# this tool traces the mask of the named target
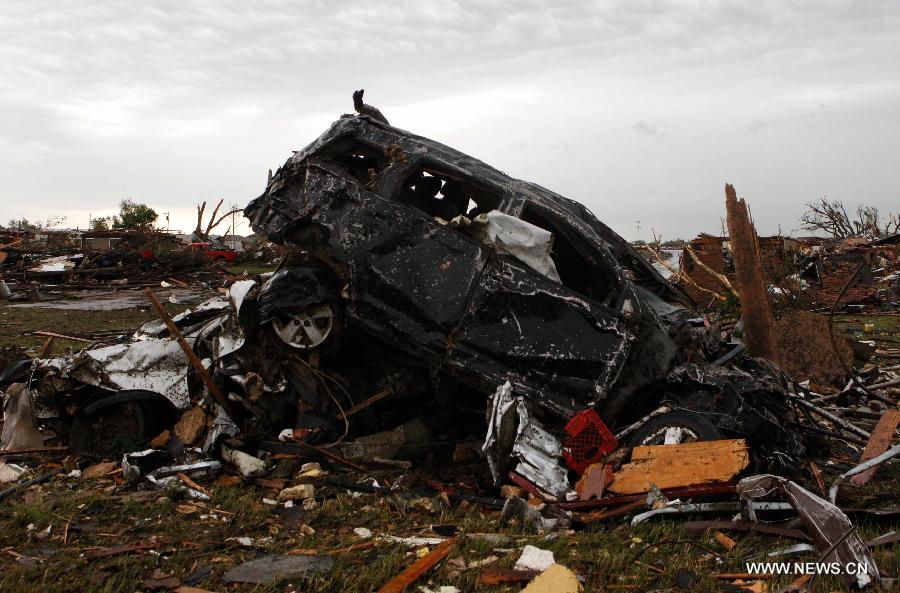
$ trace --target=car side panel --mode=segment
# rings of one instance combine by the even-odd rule
[[[506,256],[495,255],[485,270],[475,291],[466,316],[454,337],[453,361],[461,366],[485,366],[485,361],[494,361],[496,370],[510,369],[517,373],[519,380],[536,391],[546,389],[569,401],[564,407],[568,409],[582,407],[596,401],[618,374],[627,356],[632,338],[613,311],[545,278]]]

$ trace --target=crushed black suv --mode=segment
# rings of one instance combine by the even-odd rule
[[[463,153],[365,116],[344,116],[314,142],[294,155],[270,178],[265,192],[244,210],[255,231],[291,248],[294,254],[260,292],[261,322],[270,324],[284,342],[295,348],[325,347],[333,335],[332,352],[361,363],[384,358],[418,370],[428,384],[425,398],[450,390],[448,401],[478,402],[483,414],[489,398],[505,383],[529,408],[533,420],[560,436],[561,450],[567,451],[565,427],[585,412],[596,413],[605,429],[646,444],[742,435],[761,450],[798,449],[801,445],[779,427],[791,413],[778,371],[735,352],[734,345],[721,344],[717,329],[690,311],[688,298],[667,282],[633,248],[582,205],[532,183],[517,180]]]
[[[552,496],[569,496],[574,476],[619,446],[745,437],[755,464],[783,474],[804,449],[798,432],[789,429],[795,415],[787,381],[773,365],[743,355],[740,344],[724,344],[716,325],[690,311],[686,297],[663,279],[632,247],[581,205],[534,184],[516,180],[460,152],[365,116],[345,116],[271,176],[264,193],[244,209],[255,231],[288,248],[276,272],[234,283],[228,291],[173,319],[228,401],[213,401],[163,322],[148,322],[132,336],[58,358],[23,361],[0,373],[0,386],[16,381],[28,384],[38,419],[64,435],[74,451],[102,454],[143,446],[181,413],[204,401],[213,421],[201,448],[213,452],[219,444],[272,451],[284,446],[272,437],[331,447],[347,459],[386,458],[478,438],[495,483],[506,480],[510,470]]]

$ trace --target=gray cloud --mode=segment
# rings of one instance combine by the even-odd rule
[[[517,176],[528,178],[582,201],[624,235],[633,237],[638,218],[668,237],[718,229],[726,179],[749,199],[762,233],[792,227],[806,201],[826,192],[852,203],[864,199],[886,211],[895,208],[900,172],[891,160],[900,147],[900,82],[895,71],[900,58],[900,8],[894,2],[840,1],[692,3],[674,1],[438,2],[431,0],[384,3],[173,1],[143,3],[6,1],[0,7],[0,171],[0,222],[21,215],[36,218],[59,212],[84,225],[88,214],[111,210],[124,195],[143,199],[184,227],[190,227],[193,205],[202,199],[244,203],[262,190],[266,172],[321,132],[335,118],[351,109],[350,92],[357,87],[398,126],[450,143]]]
[[[643,119],[630,126],[630,129],[641,135],[657,138],[663,137],[665,135],[661,129],[661,125],[647,123]]]

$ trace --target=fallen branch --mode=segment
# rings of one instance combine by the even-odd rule
[[[690,246],[686,245],[684,249],[690,256],[697,266],[704,270],[720,281],[730,292],[736,296],[738,296],[736,291],[727,277],[717,272],[702,262],[697,254]]]

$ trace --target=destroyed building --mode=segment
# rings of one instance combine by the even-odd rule
[[[731,281],[735,280],[735,270],[728,237],[716,236],[702,233],[683,248],[680,260],[680,270],[685,277],[679,278],[679,285],[690,297],[696,305],[702,306],[710,302],[710,292],[723,293],[723,283],[715,274],[722,275]],[[788,237],[778,236],[758,237],[760,257],[765,279],[771,283],[784,277],[793,271],[800,248],[799,242]]]
[[[897,264],[896,246],[892,245],[890,238],[879,241],[858,237],[840,241],[813,237],[795,238],[780,236],[758,237],[758,247],[764,278],[769,285],[778,286],[786,282],[800,293],[810,308],[830,307],[841,292],[841,304],[880,307],[897,300],[893,273]],[[705,307],[716,302],[716,296],[729,293],[722,278],[732,282],[735,277],[729,238],[702,233],[683,247],[677,284],[691,299],[696,306]]]

